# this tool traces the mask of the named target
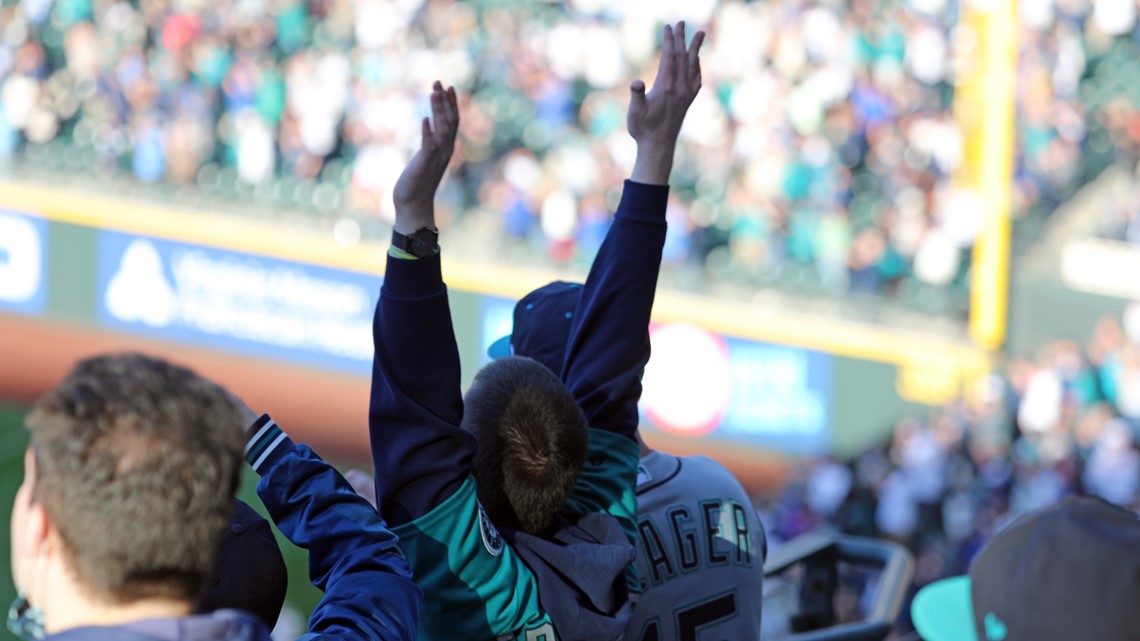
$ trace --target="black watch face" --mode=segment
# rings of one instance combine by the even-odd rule
[[[413,238],[419,243],[425,245],[428,249],[433,248],[437,241],[438,235],[437,233],[427,229],[420,229],[413,234]]]
[[[418,257],[425,257],[433,255],[438,244],[438,232],[426,228],[422,228],[411,235],[409,245],[410,245],[409,252]]]
[[[395,248],[417,257],[427,257],[435,254],[438,250],[438,232],[425,227],[406,235],[393,229],[392,244]]]

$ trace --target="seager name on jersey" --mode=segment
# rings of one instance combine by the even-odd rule
[[[731,500],[705,500],[698,502],[695,512],[691,506],[678,506],[665,510],[663,523],[648,515],[639,519],[638,530],[649,574],[641,579],[657,585],[681,573],[690,573],[702,567],[713,567],[727,565],[752,566],[751,540],[745,506]]]

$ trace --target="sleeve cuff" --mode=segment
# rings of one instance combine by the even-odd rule
[[[268,414],[263,414],[247,431],[247,441],[244,451],[244,459],[258,475],[262,475],[279,459],[287,452],[292,449],[293,441],[277,425]]]
[[[389,251],[382,289],[384,295],[396,298],[407,299],[420,298],[437,293],[443,289],[440,254],[409,260],[395,256]]]
[[[669,186],[649,185],[626,179],[619,205],[614,217],[632,221],[664,224],[669,194]]]
[[[393,245],[389,247],[388,254],[390,257],[402,260],[418,260],[418,257]]]

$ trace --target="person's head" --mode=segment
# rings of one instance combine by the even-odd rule
[[[554,281],[533,290],[519,300],[514,309],[512,333],[497,340],[488,349],[488,356],[497,359],[512,355],[528,357],[544,365],[553,372],[560,375],[565,359],[572,322],[581,298],[582,284],[563,281]],[[645,456],[653,451],[638,432],[637,437],[641,456]]]
[[[1095,498],[1070,499],[1023,517],[997,534],[974,560],[968,575],[936,581],[919,591],[912,605],[912,620],[924,641],[1069,641],[1073,639],[1096,639],[1100,641],[1133,641],[1140,630],[1140,609],[1135,605],[1140,598],[1140,518],[1134,513]]]
[[[233,510],[232,500],[239,481],[243,441],[241,413],[223,389],[187,369],[140,354],[92,357],[77,364],[65,379],[36,402],[25,421],[30,434],[24,478],[13,507],[11,541],[13,578],[19,592],[46,615],[50,633],[52,617],[72,617],[78,599],[89,609],[116,611],[158,603],[185,604],[188,610],[197,601],[214,569],[215,557]]]
[[[203,613],[224,609],[237,609],[253,614],[265,624],[266,628],[272,630],[277,622],[287,593],[288,573],[282,553],[268,521],[247,504],[239,499],[233,499],[234,513],[229,526],[226,530],[215,563],[213,575],[208,583],[206,591],[198,603],[198,611]]]
[[[529,358],[514,356],[492,361],[477,374],[465,398],[463,426],[475,436],[478,444],[474,468],[479,500],[495,525],[537,534],[548,529],[568,497],[584,464],[587,448],[587,429],[585,417],[574,398],[561,381],[549,368]]]

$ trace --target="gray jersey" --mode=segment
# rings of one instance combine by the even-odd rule
[[[655,451],[641,459],[638,472],[638,539],[636,564],[644,591],[635,606],[627,638],[631,641],[747,641],[759,639],[761,618],[763,563],[766,552],[766,537],[750,498],[733,475],[717,462],[704,456],[680,457]]]

